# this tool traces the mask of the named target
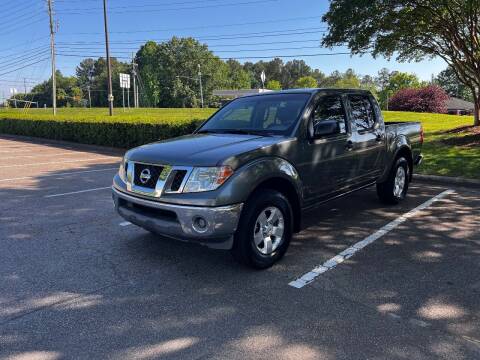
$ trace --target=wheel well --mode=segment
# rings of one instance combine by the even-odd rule
[[[410,178],[409,180],[411,181],[413,177],[413,158],[411,150],[407,147],[402,147],[397,153],[395,160],[395,162],[398,158],[403,156],[407,161],[409,166],[410,174]]]
[[[270,189],[275,190],[283,194],[289,201],[292,208],[293,215],[294,227],[293,228],[294,232],[299,232],[301,225],[301,208],[298,194],[293,184],[289,181],[285,179],[279,177],[277,178],[272,178],[265,181],[258,185],[252,193],[252,194],[262,189]]]

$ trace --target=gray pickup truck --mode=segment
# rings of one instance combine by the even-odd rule
[[[227,104],[208,119],[193,134],[138,147],[127,152],[113,181],[113,197],[116,209],[123,218],[156,234],[204,244],[214,248],[229,249],[238,261],[257,268],[268,268],[285,254],[293,233],[300,231],[304,212],[324,202],[376,184],[378,196],[383,202],[396,204],[405,198],[415,165],[422,161],[421,148],[424,139],[421,124],[416,122],[384,123],[380,109],[374,97],[367,90],[307,89],[276,92],[239,98]]]

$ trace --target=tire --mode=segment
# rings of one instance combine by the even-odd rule
[[[396,158],[396,160],[394,165],[390,171],[388,178],[384,183],[377,183],[377,192],[378,196],[383,203],[390,204],[397,204],[403,200],[406,197],[408,190],[410,178],[410,168],[407,160],[403,157]]]
[[[268,189],[263,189],[254,193],[246,203],[240,219],[237,231],[234,237],[234,243],[231,251],[234,258],[239,262],[245,265],[258,269],[264,269],[270,267],[283,257],[288,248],[292,236],[293,228],[293,213],[289,201],[284,195],[277,191]],[[265,222],[267,225],[262,227]]]

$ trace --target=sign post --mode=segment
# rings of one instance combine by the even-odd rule
[[[129,93],[130,85],[130,75],[128,74],[121,73],[119,74],[120,82],[120,86],[122,89],[122,95],[123,109],[125,112],[125,98],[124,93],[125,89],[129,89],[127,90]],[[128,102],[129,104],[129,99]]]
[[[13,96],[15,109],[16,107],[17,109],[17,101],[15,97],[15,96],[18,92],[16,88],[10,88],[10,92]]]
[[[265,71],[262,70],[262,72],[260,76],[261,77],[262,85],[262,89],[265,89],[265,85],[266,77]]]

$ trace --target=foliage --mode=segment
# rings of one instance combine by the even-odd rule
[[[439,73],[435,80],[435,83],[442,87],[446,91],[449,96],[458,98],[462,99],[466,101],[473,101],[473,95],[470,89],[463,84],[458,78],[453,68],[449,66],[448,68]]]
[[[295,83],[295,88],[314,88],[318,87],[317,81],[314,77],[310,76],[306,76],[299,78]]]
[[[380,90],[378,94],[379,103],[382,109],[388,109],[388,105],[389,99],[393,96],[399,91],[403,89],[414,89],[419,88],[423,85],[417,76],[413,74],[402,72],[395,71],[393,72],[389,72],[388,69],[383,69],[378,73],[377,82],[380,86]]]
[[[436,85],[433,85],[417,89],[409,88],[400,90],[389,100],[389,109],[396,111],[429,112],[428,113],[447,113],[446,102],[449,97],[445,91],[440,87]]]
[[[418,60],[427,57],[438,56],[451,65],[459,79],[472,91],[476,108],[474,125],[480,125],[480,73],[477,68],[480,61],[480,43],[479,39],[480,27],[480,2],[476,0],[443,0],[396,0],[385,3],[385,0],[331,0],[329,10],[323,17],[329,28],[322,44],[330,47],[347,45],[354,54],[371,52],[374,57],[379,55],[390,57],[396,54],[399,61]]]
[[[119,113],[112,118],[108,117],[106,109],[59,109],[59,114],[53,119],[51,113],[44,110],[32,110],[26,114],[18,110],[0,111],[0,133],[22,135],[100,145],[123,148],[128,148],[163,139],[179,136],[191,132],[206,118],[212,113],[213,109],[191,109],[187,110],[177,109],[152,109],[123,113]]]
[[[203,91],[204,98],[207,105],[212,99],[212,89],[226,87],[228,67],[203,44],[192,38],[180,38],[174,37],[169,41],[161,43],[149,42],[142,46],[137,55],[137,60],[141,76],[145,83],[146,91],[149,95],[151,104],[156,107],[198,107],[200,103],[200,94],[199,71],[202,71]]]
[[[282,86],[280,82],[277,80],[269,80],[266,85],[266,89],[277,91],[278,90],[282,90]]]

